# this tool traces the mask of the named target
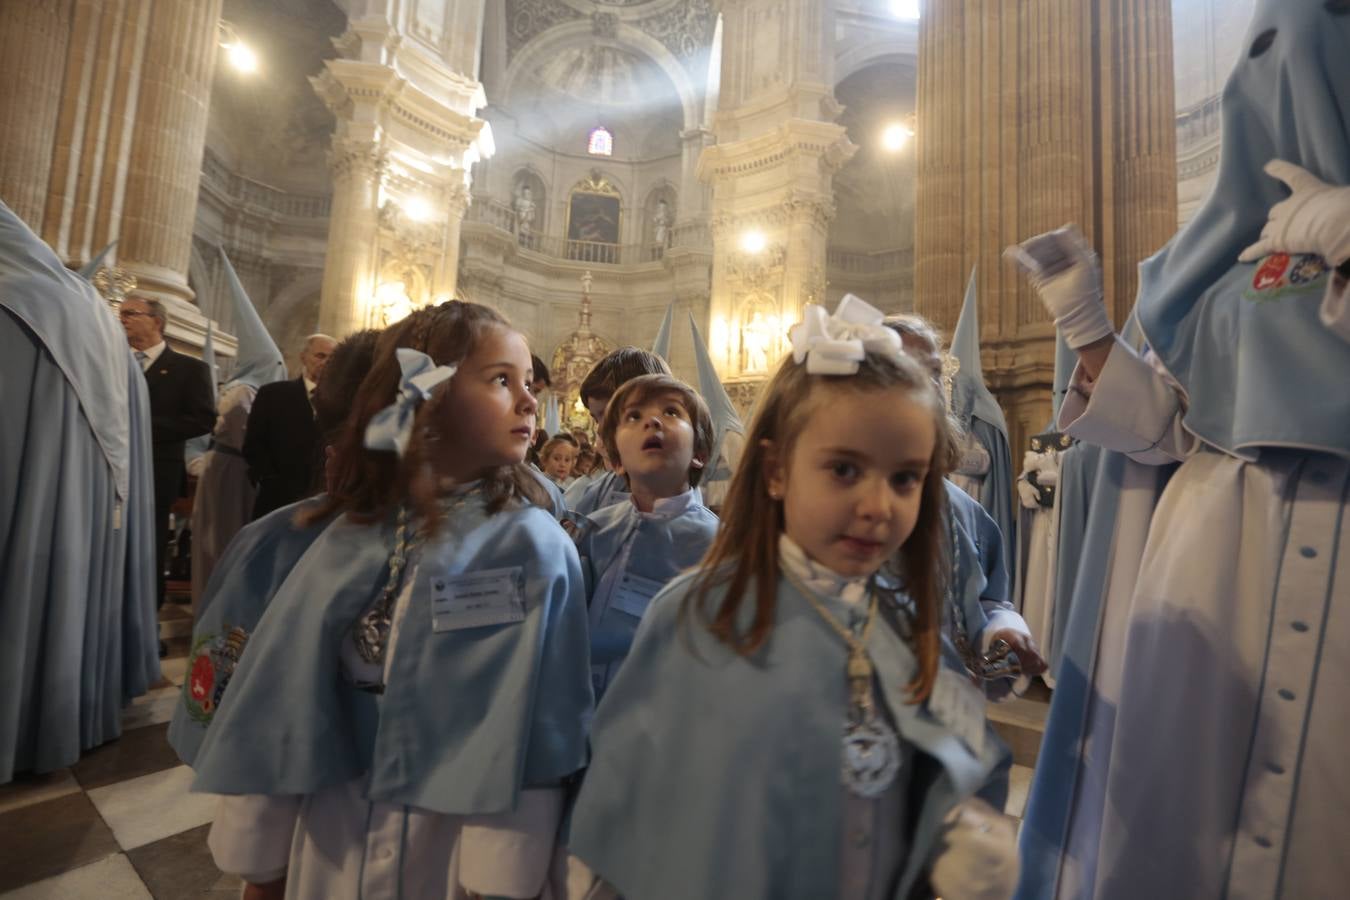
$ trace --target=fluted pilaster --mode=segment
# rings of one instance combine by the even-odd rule
[[[1033,0],[995,4],[977,0],[935,0],[926,4],[920,23],[915,275],[916,309],[949,331],[956,322],[971,267],[978,268],[984,372],[1008,412],[1015,445],[1041,428],[1049,415],[1054,330],[1033,292],[1001,259],[1005,246],[1070,221],[1080,225],[1102,254],[1108,306],[1119,325],[1133,305],[1137,264],[1171,237],[1176,217],[1175,155],[1169,0]]]
[[[0,137],[4,144],[0,155],[0,198],[35,230],[41,231],[51,168],[53,145],[51,138],[61,104],[63,63],[70,34],[71,0],[6,0],[0,4],[0,86]]]
[[[152,0],[144,55],[141,61],[140,94],[130,157],[119,254],[123,266],[137,275],[143,293],[189,300],[193,297],[186,280],[216,49],[221,0]]]
[[[376,260],[375,251],[378,234],[378,207],[379,185],[387,160],[374,143],[335,140],[330,157],[334,176],[334,182],[328,247],[321,293],[319,330],[339,337],[368,326],[367,307],[375,289]]]

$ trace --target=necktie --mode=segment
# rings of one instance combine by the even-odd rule
[[[134,352],[134,356],[143,371],[146,369],[146,365],[148,358],[147,354],[139,350]]]

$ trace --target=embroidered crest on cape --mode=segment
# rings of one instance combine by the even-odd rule
[[[1249,288],[1243,293],[1246,299],[1259,302],[1265,302],[1291,296],[1320,292],[1329,269],[1320,256],[1305,254],[1292,255],[1279,253],[1267,256],[1257,268]]]
[[[183,686],[185,704],[190,717],[199,723],[208,724],[216,711],[249,637],[246,631],[236,626],[223,634],[207,634],[199,638],[192,648],[187,676]]]

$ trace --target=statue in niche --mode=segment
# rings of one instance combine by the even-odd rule
[[[536,212],[535,204],[532,198],[532,191],[530,185],[526,184],[521,186],[513,202],[513,207],[515,215],[516,230],[519,242],[523,244],[528,244],[532,235]]]
[[[741,333],[742,353],[742,372],[747,373],[767,373],[769,366],[769,346],[772,339],[770,324],[760,310],[754,310],[744,325]]]
[[[671,216],[668,204],[665,199],[659,199],[653,217],[653,240],[658,247],[663,248],[667,246],[671,221]]]

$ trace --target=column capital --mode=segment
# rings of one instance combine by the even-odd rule
[[[369,179],[381,179],[387,169],[388,161],[387,153],[382,146],[372,142],[355,139],[334,137],[329,153],[329,161],[336,179],[353,176]]]

